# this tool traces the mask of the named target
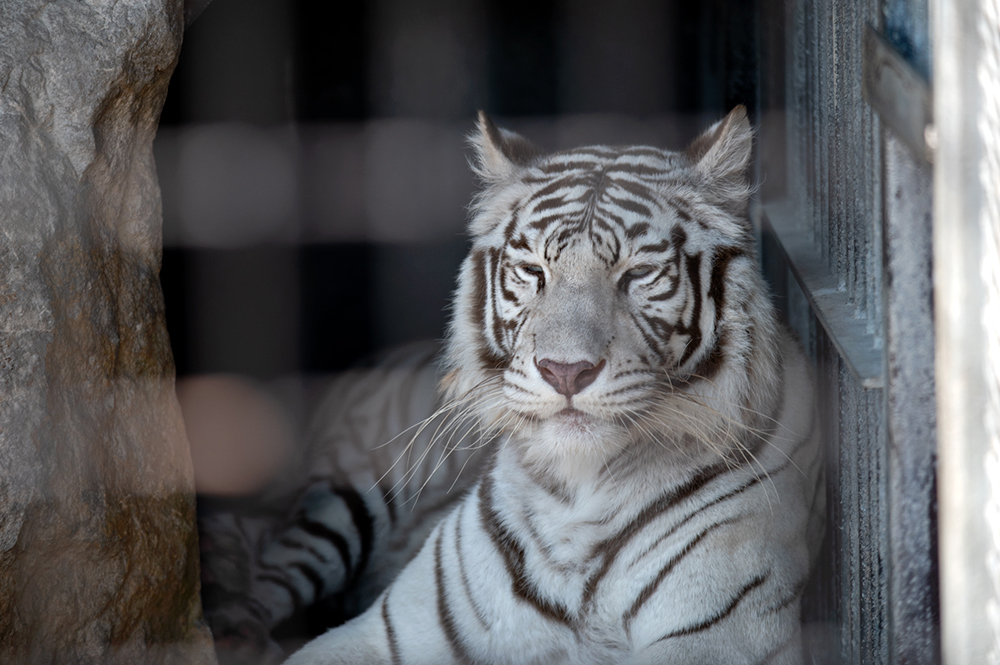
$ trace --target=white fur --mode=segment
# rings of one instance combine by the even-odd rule
[[[745,207],[751,135],[744,111],[737,110],[697,141],[688,155],[601,147],[515,163],[483,128],[475,141],[488,188],[474,209],[472,252],[461,270],[449,340],[444,388],[449,396],[469,403],[484,424],[503,430],[503,437],[482,479],[433,530],[417,556],[365,614],[315,640],[287,661],[292,664],[381,663],[405,663],[714,663],[800,663],[798,601],[816,544],[807,542],[810,525],[822,517],[821,469],[809,370],[800,349],[776,322],[754,262],[748,223],[734,212]],[[604,362],[594,382],[569,398],[556,392],[539,371],[540,357],[560,363]],[[567,180],[563,199],[531,199],[562,165],[590,159],[579,180]],[[531,222],[555,214],[563,227],[585,229],[552,253],[552,229],[532,231]],[[622,228],[604,232],[586,216],[603,214]],[[655,355],[647,325],[678,324],[655,339]],[[485,265],[493,271],[485,283],[479,271]],[[658,244],[667,247],[658,253],[641,249]],[[620,179],[618,190],[601,178]],[[678,227],[687,239],[677,246]]]

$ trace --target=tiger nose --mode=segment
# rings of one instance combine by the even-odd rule
[[[570,364],[559,363],[550,359],[535,360],[535,363],[543,379],[555,388],[558,393],[568,397],[575,395],[594,382],[605,365],[605,360],[601,360],[596,366],[588,361],[582,361]]]

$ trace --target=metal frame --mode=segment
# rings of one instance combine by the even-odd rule
[[[918,34],[927,17],[918,0],[787,0],[763,3],[760,90],[761,149],[758,163],[762,201],[754,213],[762,234],[764,269],[815,361],[822,425],[827,440],[828,538],[815,578],[804,599],[806,646],[813,663],[938,663],[939,657],[934,319],[932,272],[932,144],[930,86],[916,65],[926,53],[902,55],[880,31],[918,36],[909,43],[928,45]]]

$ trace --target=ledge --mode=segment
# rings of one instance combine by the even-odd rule
[[[879,389],[883,387],[883,353],[875,336],[868,331],[866,321],[856,316],[856,308],[850,301],[846,292],[839,288],[837,280],[826,268],[826,263],[806,234],[798,228],[790,201],[782,200],[757,206],[760,228],[773,234],[787,266],[805,295],[816,318],[852,373],[865,389]]]

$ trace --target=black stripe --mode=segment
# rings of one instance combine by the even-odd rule
[[[398,643],[396,633],[389,616],[388,607],[389,589],[383,597],[382,606],[382,616],[386,631],[392,665],[402,665],[402,661]]]
[[[566,609],[539,596],[537,591],[527,578],[525,571],[525,552],[523,547],[510,531],[503,525],[498,515],[492,506],[492,476],[486,475],[480,483],[479,494],[480,519],[483,528],[503,557],[506,568],[512,580],[512,592],[515,597],[530,604],[543,616],[550,620],[570,626],[571,618]]]
[[[664,152],[656,148],[640,146],[629,146],[623,150],[623,154],[630,156],[651,157],[662,160],[667,156]]]
[[[329,528],[325,524],[302,517],[294,524],[311,536],[325,540],[331,543],[337,550],[343,562],[346,571],[351,571],[352,567],[349,546],[345,538],[339,533]]]
[[[700,514],[717,505],[744,492],[754,486],[763,482],[763,478],[759,475],[755,475],[754,477],[740,486],[730,491],[699,507],[677,523],[650,545],[645,552],[635,558],[638,560],[650,553],[664,540],[668,538],[683,526]],[[787,459],[781,466],[764,474],[769,478],[789,466],[790,462]]]
[[[639,222],[627,228],[625,234],[627,239],[631,240],[641,235],[650,229],[650,224],[643,222]],[[620,223],[624,221],[619,219]]]
[[[658,243],[640,246],[636,251],[640,252],[661,253],[667,250],[671,245],[671,241],[664,239]]]
[[[665,355],[660,348],[658,340],[650,334],[642,324],[636,314],[628,311],[628,315],[632,320],[634,325],[642,337],[646,345],[658,358],[658,364],[662,364],[665,360]],[[643,318],[648,320],[649,317],[643,316]]]
[[[309,581],[313,589],[313,600],[305,604],[311,604],[317,600],[323,598],[324,584],[323,578],[311,567],[308,564],[300,562],[289,563],[289,568],[297,570]]]
[[[439,530],[435,546],[435,579],[438,614],[442,628],[455,660],[461,663],[471,663],[472,661],[465,646],[461,640],[456,627],[453,616],[447,602],[442,561],[442,541],[444,530],[443,525]]]
[[[594,145],[575,148],[564,151],[562,155],[581,155],[592,156],[602,161],[608,159],[616,157],[620,155],[622,151],[616,148]]]
[[[690,358],[700,345],[702,340],[701,324],[700,320],[702,303],[701,280],[700,270],[702,255],[698,254],[694,256],[686,255],[688,276],[691,287],[691,292],[694,302],[691,323],[686,325],[683,329],[690,337],[682,357],[678,360],[678,365],[684,365]]]
[[[334,493],[342,499],[350,512],[352,520],[360,538],[360,553],[351,575],[352,579],[356,580],[366,567],[372,550],[374,535],[373,519],[367,508],[362,497],[356,490],[347,488],[334,489]]]
[[[494,344],[497,349],[504,349],[503,320],[500,313],[499,295],[500,279],[503,269],[500,250],[492,247],[489,251],[489,260],[487,266],[487,277],[492,297],[492,332]]]
[[[526,251],[530,250],[530,246],[528,242],[527,238],[522,232],[518,237],[513,239],[508,242],[508,246],[513,249],[517,249]]]
[[[607,179],[609,184],[642,199],[659,208],[659,204],[653,192],[652,188],[645,184],[626,179],[614,178],[613,174],[617,172],[623,172],[623,169],[617,168],[611,171],[611,175]]]
[[[624,628],[629,639],[631,639],[630,627],[633,619],[642,607],[652,596],[666,577],[680,561],[690,553],[709,533],[725,525],[731,524],[737,521],[738,517],[731,517],[708,526],[685,545],[685,547],[667,562],[652,581],[643,588],[632,605],[625,613],[622,618]]]
[[[697,380],[712,381],[718,374],[725,362],[726,358],[724,350],[728,343],[726,331],[723,331],[719,336],[711,351],[702,359],[694,369],[691,375],[692,382]]]
[[[327,563],[329,562],[319,551],[312,547],[291,539],[289,536],[285,536],[276,543],[291,550],[298,550],[305,551],[320,563]]]
[[[519,223],[519,218],[521,210],[521,205],[519,202],[512,211],[510,220],[505,228],[504,233],[505,242],[509,243]],[[528,249],[526,242],[524,248],[524,249]],[[521,237],[523,238],[523,233]]]
[[[716,614],[701,622],[672,632],[658,639],[654,643],[677,637],[689,635],[706,630],[721,622],[732,613],[742,600],[754,589],[760,586],[766,581],[771,572],[761,575],[759,575],[748,582],[735,596],[728,605]]]
[[[463,503],[459,508],[456,517],[455,535],[454,539],[455,551],[458,562],[458,567],[462,584],[470,605],[473,607],[474,613],[479,622],[484,629],[489,630],[490,628],[477,603],[475,602],[469,581],[464,560],[464,553],[462,549],[461,538],[462,521],[467,503]]]
[[[471,321],[473,330],[479,331],[479,359],[485,368],[501,368],[503,361],[492,349],[486,340],[485,331],[485,321],[487,302],[487,269],[485,251],[475,251],[470,255],[473,286],[473,297],[470,303],[467,315]]]
[[[599,583],[607,573],[622,548],[648,524],[700,490],[711,481],[723,474],[735,471],[738,467],[733,467],[730,461],[724,460],[703,468],[685,484],[661,495],[651,502],[625,527],[613,536],[597,544],[590,555],[591,560],[599,556],[604,556],[601,568],[587,581],[583,596],[583,604],[587,605],[592,599]]]
[[[572,171],[576,170],[587,171],[599,167],[598,163],[589,161],[574,161],[560,162],[550,162],[541,166],[540,170],[546,173],[563,173],[567,171]],[[599,155],[603,157],[606,155]]]
[[[535,206],[532,210],[532,214],[537,214],[546,210],[563,207],[569,202],[563,195],[559,197],[555,197],[544,200],[537,204]]]
[[[646,217],[652,217],[653,211],[647,206],[629,199],[617,197],[607,192],[605,196],[618,208]]]

